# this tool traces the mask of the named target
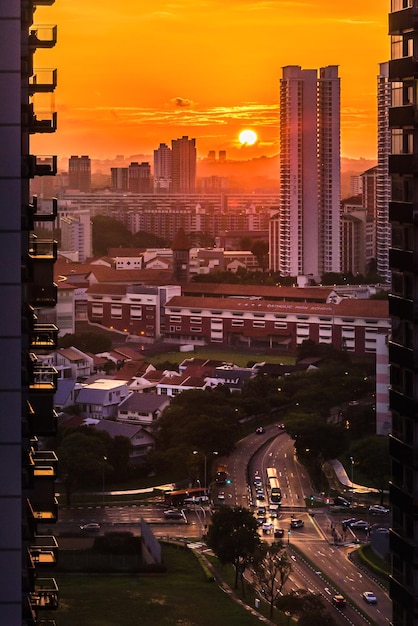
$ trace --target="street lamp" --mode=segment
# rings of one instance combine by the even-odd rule
[[[354,492],[353,474],[354,470],[354,459],[351,455],[350,457],[351,465],[351,487]]]
[[[206,493],[207,487],[207,457],[206,453],[197,450],[193,450],[193,455],[202,454],[204,458],[204,487]],[[219,453],[215,451],[214,451],[210,454],[212,454],[215,456]]]
[[[102,494],[103,504],[105,500],[105,466],[107,461],[107,457],[105,456],[103,456],[102,475]]]

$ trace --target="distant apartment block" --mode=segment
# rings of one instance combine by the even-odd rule
[[[90,215],[88,210],[83,210],[72,213],[67,213],[61,209],[59,212],[59,223],[61,230],[61,250],[76,253],[76,260],[82,263],[92,256],[92,225]]]
[[[70,189],[78,190],[84,192],[89,192],[91,188],[91,160],[87,155],[79,156],[72,155],[69,160],[69,185]]]
[[[388,285],[391,281],[391,276],[389,264],[389,250],[391,243],[391,229],[389,219],[389,204],[391,197],[391,185],[389,171],[389,155],[391,151],[391,132],[389,126],[389,111],[392,101],[392,87],[389,77],[389,62],[380,63],[380,70],[378,78],[377,90],[378,98],[377,102],[378,114],[378,141],[377,152],[378,156],[376,190],[376,266],[377,272]],[[394,89],[393,94],[399,98],[399,89]],[[393,106],[397,106],[395,101]]]
[[[280,85],[280,204],[278,227],[279,231],[278,251],[271,253],[271,262],[279,263],[269,268],[286,276],[308,275],[318,279],[323,273],[340,271],[340,83],[337,66],[322,67],[319,72],[314,69],[304,70],[299,66],[283,67]]]
[[[197,156],[195,139],[189,139],[187,135],[171,141],[172,145],[171,149],[172,155],[172,183],[171,188],[173,193],[191,193],[195,192],[196,186],[196,164]]]
[[[152,189],[151,178],[151,168],[149,162],[144,162],[140,163],[136,162],[131,162],[128,168],[128,191],[134,193],[151,193]]]
[[[165,143],[161,143],[158,149],[154,150],[154,189],[156,193],[169,192],[171,188],[172,174],[172,151]]]

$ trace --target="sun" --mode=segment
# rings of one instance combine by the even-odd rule
[[[239,141],[244,145],[253,145],[257,140],[257,135],[254,131],[249,129],[244,129],[239,135]]]

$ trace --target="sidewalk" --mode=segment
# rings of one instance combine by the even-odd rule
[[[353,492],[358,494],[379,493],[378,489],[357,484],[352,482],[348,476],[344,467],[341,462],[336,459],[333,459],[326,462],[330,467],[335,475],[336,480],[343,486]]]

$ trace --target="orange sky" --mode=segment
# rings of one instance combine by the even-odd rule
[[[376,79],[380,63],[389,59],[389,38],[386,31],[389,0],[259,0],[57,0],[52,7],[36,9],[35,23],[58,24],[58,43],[54,50],[37,50],[34,67],[58,67],[58,86],[53,98],[58,115],[58,131],[52,136],[34,136],[32,146],[38,154],[57,154],[60,158],[75,154],[87,154],[93,158],[111,158],[117,155],[150,154],[159,144],[184,135],[195,137],[199,156],[206,157],[209,150],[225,149],[229,158],[242,159],[278,153],[278,92],[282,66],[301,65],[304,69],[338,64],[341,78],[341,134],[342,156],[376,158]],[[239,146],[238,135],[243,128],[255,129],[260,140],[253,146]]]

